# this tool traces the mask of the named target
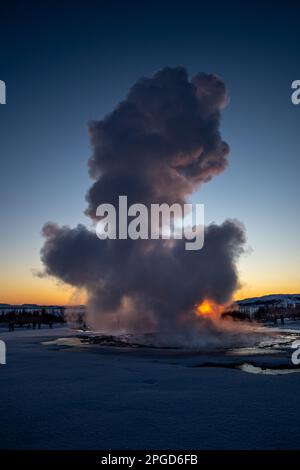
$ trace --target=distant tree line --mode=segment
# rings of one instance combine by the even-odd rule
[[[36,328],[40,329],[44,325],[48,326],[51,329],[54,323],[64,323],[65,321],[63,316],[58,316],[51,313],[47,313],[45,309],[41,309],[33,312],[28,312],[24,310],[20,312],[13,310],[6,313],[0,315],[0,324],[4,324],[8,325],[9,330],[13,332],[16,327],[25,327],[34,329]]]

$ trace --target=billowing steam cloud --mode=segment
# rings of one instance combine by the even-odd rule
[[[110,114],[100,121],[90,124],[90,131],[93,154],[89,162],[89,170],[94,182],[87,195],[88,206],[86,212],[95,221],[97,206],[102,203],[118,204],[118,195],[127,195],[129,204],[136,202],[148,205],[152,203],[185,203],[192,192],[202,183],[206,182],[226,168],[229,147],[221,138],[219,131],[220,111],[228,102],[226,89],[222,81],[214,75],[198,74],[190,81],[184,68],[165,68],[149,79],[141,79],[131,89],[126,99]],[[207,297],[221,304],[228,302],[238,285],[236,261],[243,248],[245,240],[243,228],[236,222],[226,220],[221,226],[213,225],[206,228],[204,249],[197,251],[185,251],[185,240],[176,240],[171,243],[164,240],[99,240],[93,231],[80,225],[73,229],[49,223],[43,227],[45,243],[41,251],[41,257],[47,274],[54,276],[71,285],[85,289],[88,295],[88,307],[95,325],[110,329],[145,330],[153,329],[174,331],[182,326],[197,304]]]
[[[129,204],[136,202],[147,204],[159,202],[171,203],[176,202],[183,202],[199,183],[208,181],[215,175],[223,171],[227,164],[228,145],[222,141],[218,130],[220,115],[220,109],[226,105],[228,98],[224,84],[215,75],[198,74],[190,83],[184,68],[171,69],[167,67],[150,79],[141,79],[133,86],[125,100],[109,115],[104,120],[92,123],[90,127],[91,141],[94,152],[89,162],[90,176],[96,180],[87,195],[88,205],[87,214],[94,218],[97,206],[102,202],[109,202],[117,204],[118,195],[127,195]]]

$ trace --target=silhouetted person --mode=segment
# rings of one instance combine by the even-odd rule
[[[282,315],[280,316],[281,324],[284,325],[284,316]]]

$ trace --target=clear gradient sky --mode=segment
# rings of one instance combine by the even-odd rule
[[[292,81],[300,78],[300,7],[293,1],[210,2],[176,1],[152,2],[46,1],[9,2],[9,7],[1,6],[0,29],[0,79],[7,83],[7,105],[0,105],[0,167],[1,171],[0,200],[1,241],[0,246],[0,303],[74,303],[82,300],[81,296],[53,280],[37,277],[34,273],[41,269],[39,251],[42,245],[41,228],[49,220],[62,224],[91,223],[83,213],[86,206],[84,197],[90,183],[87,171],[87,162],[90,152],[87,130],[88,121],[101,118],[115,107],[138,78],[151,75],[164,66],[185,66],[191,75],[200,71],[216,73],[224,80],[229,90],[231,101],[224,113],[221,128],[223,138],[231,147],[229,168],[194,194],[193,201],[205,203],[206,222],[221,222],[227,218],[237,218],[246,225],[249,252],[238,262],[242,286],[236,297],[243,297],[273,293],[300,293],[299,209],[300,195],[299,177],[300,107],[292,105],[290,98]]]

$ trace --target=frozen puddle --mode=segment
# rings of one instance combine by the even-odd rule
[[[52,340],[43,342],[40,344],[48,346],[48,345],[67,346],[83,346],[83,344],[80,339],[81,338],[75,337],[69,337],[71,338],[65,337],[67,338],[59,338]]]
[[[292,368],[294,369],[285,368],[279,369],[267,368],[263,368],[249,363],[245,363],[240,365],[236,366],[236,368],[248,373],[254,374],[273,375],[284,375],[294,373],[299,373],[300,369]]]
[[[252,374],[265,375],[285,375],[293,373],[300,373],[300,368],[294,367],[290,367],[286,364],[278,365],[273,367],[255,365],[251,363],[247,362],[241,363],[230,363],[221,361],[219,362],[210,362],[192,366],[192,367],[207,368],[220,368],[240,370],[241,371]]]

